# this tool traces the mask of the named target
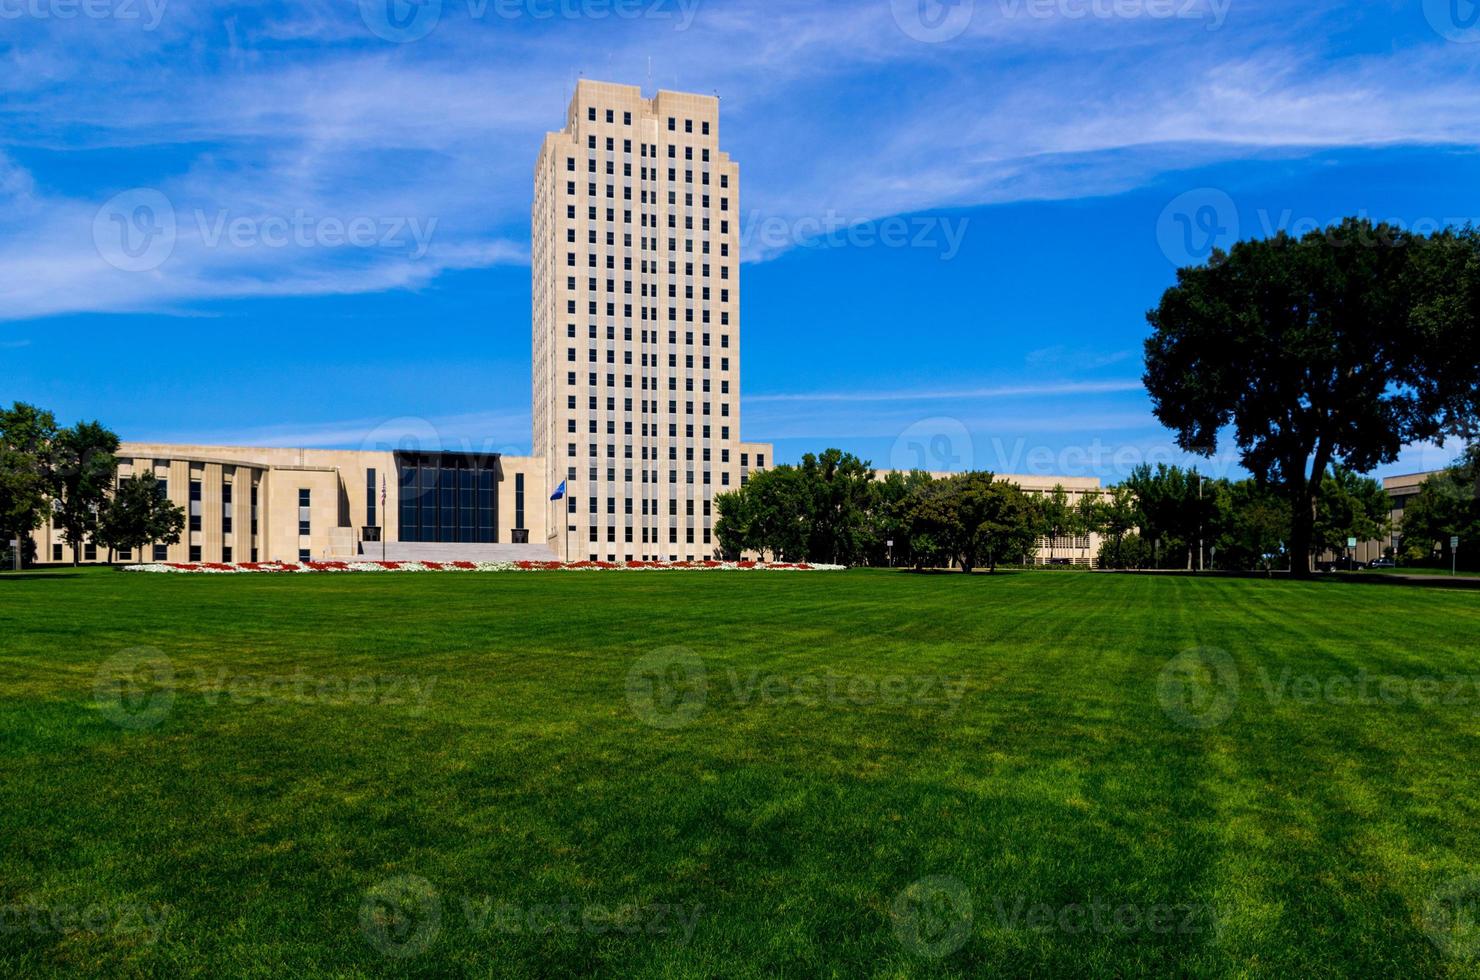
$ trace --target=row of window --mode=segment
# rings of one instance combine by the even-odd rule
[[[659,342],[659,331],[642,329],[640,333],[640,344],[655,344]],[[700,335],[701,339],[700,347],[707,348],[711,346],[711,333],[705,332]],[[588,339],[598,340],[598,327],[594,323],[588,325]],[[606,329],[606,340],[616,342],[615,325],[609,324]],[[726,333],[720,333],[720,349],[728,349],[730,345],[730,336]],[[632,326],[623,327],[623,340],[630,343],[633,339]],[[684,346],[693,346],[695,334],[687,330],[684,334]],[[669,330],[668,335],[668,345],[676,346],[678,335],[677,330]],[[573,340],[576,336],[576,324],[567,323],[567,337]]]
[[[639,181],[653,180],[659,179],[659,168],[644,165],[639,168]],[[711,171],[707,168],[699,170],[699,186],[711,186]],[[589,175],[598,175],[598,159],[594,155],[589,157],[587,171]],[[667,182],[679,184],[677,167],[668,167],[667,172]],[[695,184],[694,170],[686,167],[682,183],[687,184]],[[616,173],[614,160],[606,160],[605,176],[616,177]],[[632,163],[624,161],[622,177],[633,178]],[[572,157],[567,157],[567,172],[573,174],[577,172],[576,159]],[[719,185],[721,189],[729,189],[729,175],[721,172]],[[709,162],[708,150],[704,150],[703,161]],[[608,140],[607,150],[613,150],[612,141]],[[630,154],[630,141],[625,145],[625,151]],[[693,160],[692,149],[686,158]],[[674,156],[673,147],[670,147],[670,157]]]
[[[588,107],[587,116],[589,122],[598,122],[598,108],[594,105]],[[695,130],[694,120],[685,118],[683,122],[683,132],[692,134]],[[605,121],[609,124],[615,124],[616,111],[612,109],[604,109]],[[633,123],[633,114],[629,111],[623,111],[622,115],[623,119],[622,125],[630,127]],[[668,117],[667,123],[669,132],[677,132],[678,117]],[[711,125],[710,121],[701,120],[700,124],[702,135],[710,135]]]
[[[641,537],[641,544],[656,544],[661,543],[657,530],[643,527]],[[592,544],[601,541],[600,528],[592,524],[588,530],[588,539]],[[696,538],[696,528],[684,528],[684,543],[691,544],[700,543]],[[605,540],[609,543],[617,543],[617,528],[609,526],[606,530]],[[625,543],[638,543],[634,538],[634,528],[625,526],[623,538]],[[679,543],[679,528],[669,528],[668,543],[673,544]],[[705,544],[712,544],[712,530],[706,527],[702,529],[701,541]]]

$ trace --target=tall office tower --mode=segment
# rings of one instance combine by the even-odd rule
[[[740,442],[739,167],[720,148],[717,98],[661,91],[650,100],[636,87],[583,81],[578,84],[563,131],[547,134],[537,163],[532,221],[533,329],[533,453],[545,457],[551,489],[567,483],[567,499],[551,506],[549,546],[562,557],[608,561],[704,559],[717,552],[714,499],[772,462],[771,446]]]

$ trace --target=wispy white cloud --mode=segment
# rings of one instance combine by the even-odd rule
[[[208,301],[247,296],[312,295],[422,288],[447,271],[526,260],[531,165],[543,132],[558,127],[576,75],[642,83],[671,87],[722,94],[725,143],[745,166],[743,211],[793,221],[828,213],[859,222],[920,210],[1119,193],[1188,167],[1270,153],[1294,155],[1329,147],[1480,144],[1480,68],[1471,46],[1443,43],[1412,10],[1332,0],[1300,5],[1253,0],[1221,5],[1228,20],[1033,17],[1024,4],[978,0],[968,28],[947,43],[921,43],[896,21],[891,3],[796,3],[755,0],[701,4],[690,29],[679,32],[673,19],[502,18],[489,5],[444,1],[440,28],[420,42],[397,46],[372,36],[352,2],[221,0],[169,6],[155,31],[113,20],[8,21],[14,39],[0,42],[0,277],[0,317],[14,319],[88,310],[188,310]],[[204,250],[187,234],[166,263],[143,273],[118,273],[101,260],[91,231],[100,204],[138,184],[161,191],[177,210],[261,220],[304,212],[321,217],[438,220],[433,246],[418,262],[393,249],[263,247]],[[1336,28],[1377,15],[1417,28],[1382,50],[1339,51]],[[29,171],[19,163],[58,152],[88,151],[98,163],[87,180]]]

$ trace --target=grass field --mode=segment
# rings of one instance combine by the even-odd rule
[[[0,974],[207,976],[1084,976],[1480,976],[1480,595],[1352,584],[1085,575],[919,576],[887,573],[160,577],[92,571],[0,575]]]

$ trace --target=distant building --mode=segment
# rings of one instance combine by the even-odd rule
[[[535,166],[532,223],[533,455],[526,457],[422,451],[351,451],[127,443],[120,449],[119,479],[152,470],[189,519],[180,544],[117,556],[123,561],[241,562],[356,557],[555,557],[612,561],[701,559],[717,555],[715,498],[775,464],[772,445],[741,440],[739,166],[721,147],[718,98],[662,91],[648,100],[637,87],[581,81],[570,104],[564,128],[546,135]],[[1098,554],[1097,536],[1046,541],[1039,559],[1091,564]],[[1035,493],[1063,485],[1072,498],[1101,489],[1098,479],[1004,477]],[[74,556],[50,524],[33,535],[41,562],[71,562]],[[105,561],[108,556],[86,543],[81,560]],[[549,498],[564,483],[563,500]]]

